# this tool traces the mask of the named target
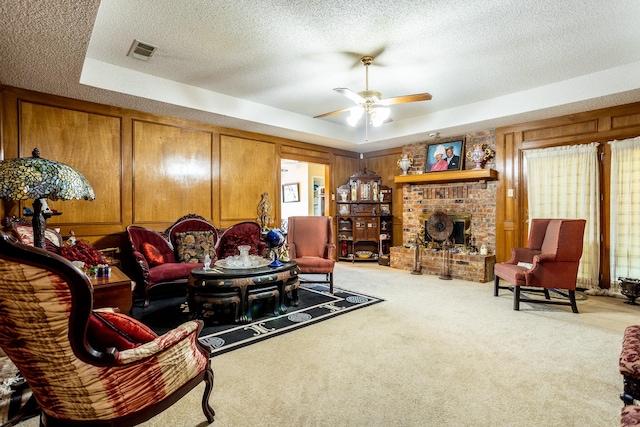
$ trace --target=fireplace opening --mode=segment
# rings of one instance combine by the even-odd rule
[[[453,224],[453,228],[448,238],[453,246],[460,246],[464,247],[469,246],[471,233],[471,215],[463,215],[447,215],[451,220]],[[424,241],[428,246],[436,248],[441,246],[442,242],[441,240],[436,239],[429,234],[428,230],[427,223],[431,215],[422,215],[424,230]]]

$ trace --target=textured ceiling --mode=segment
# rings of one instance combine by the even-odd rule
[[[577,0],[524,2],[520,0],[394,0],[305,0],[216,1],[202,0],[82,0],[4,0],[0,2],[0,83],[79,99],[215,124],[360,152],[366,152],[430,139],[431,132],[447,136],[626,103],[640,101],[640,3],[636,0],[587,1]],[[365,89],[365,71],[359,60],[362,55],[376,56],[369,70],[369,87],[389,97],[426,92],[433,94],[431,101],[391,106],[393,121],[378,128],[346,125],[346,113],[315,120],[312,116],[352,106],[352,102],[331,89],[345,86],[356,92]],[[134,38],[159,47],[147,63],[126,56]]]

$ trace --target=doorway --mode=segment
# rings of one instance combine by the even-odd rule
[[[287,159],[281,159],[281,185],[285,188],[293,188],[298,190],[298,197],[281,198],[281,216],[283,223],[291,216],[322,216],[326,215],[327,205],[325,198],[325,189],[327,180],[326,173],[327,165]]]

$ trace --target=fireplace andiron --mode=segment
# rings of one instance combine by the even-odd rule
[[[414,251],[414,264],[412,269],[411,274],[416,275],[422,275],[421,266],[421,261],[420,263],[421,253],[422,241],[419,236],[416,235],[415,238],[410,241],[413,245]]]

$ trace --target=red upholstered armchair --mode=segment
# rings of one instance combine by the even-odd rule
[[[332,217],[322,216],[294,216],[288,218],[288,225],[287,242],[290,258],[298,263],[300,274],[326,274],[327,281],[313,281],[313,283],[329,283],[329,292],[333,294],[333,273],[335,261],[335,248]],[[307,278],[304,282],[311,282]]]
[[[157,286],[164,285],[185,285],[192,269],[200,265],[176,262],[173,248],[163,235],[153,230],[142,227],[129,225],[126,229],[128,238],[131,245],[132,254],[135,262],[133,279],[143,288],[145,298],[144,307],[148,307],[150,300],[150,290]]]
[[[197,214],[188,214],[179,219],[163,233],[142,227],[130,225],[126,229],[134,261],[133,268],[133,274],[135,281],[143,287],[145,299],[144,308],[148,307],[150,300],[150,292],[154,287],[162,285],[185,285],[192,269],[203,266],[205,254],[209,254],[215,262],[215,246],[218,241],[218,232],[215,226]]]
[[[583,240],[586,221],[581,219],[532,219],[530,228],[528,246],[524,248],[512,248],[512,258],[507,262],[495,264],[494,296],[498,296],[499,289],[508,289],[514,291],[514,310],[519,310],[519,302],[571,305],[573,313],[578,313],[575,297],[575,293],[579,263],[583,250]],[[533,299],[521,296],[521,287],[532,288],[543,288],[537,290],[544,293],[545,299]],[[557,289],[564,289],[568,291],[569,302],[550,299],[548,288]],[[506,286],[499,286],[500,278],[512,283],[514,287]]]
[[[213,375],[209,360],[210,349],[196,339],[202,327],[201,321],[189,321],[159,337],[141,323],[123,314],[112,312],[97,313],[92,311],[92,284],[85,275],[64,258],[47,251],[22,244],[8,234],[0,233],[0,346],[17,367],[28,383],[42,410],[40,426],[132,426],[147,420],[166,409],[203,381],[206,385],[202,402],[204,414],[209,422],[213,422],[214,412],[208,402],[213,382]]]

